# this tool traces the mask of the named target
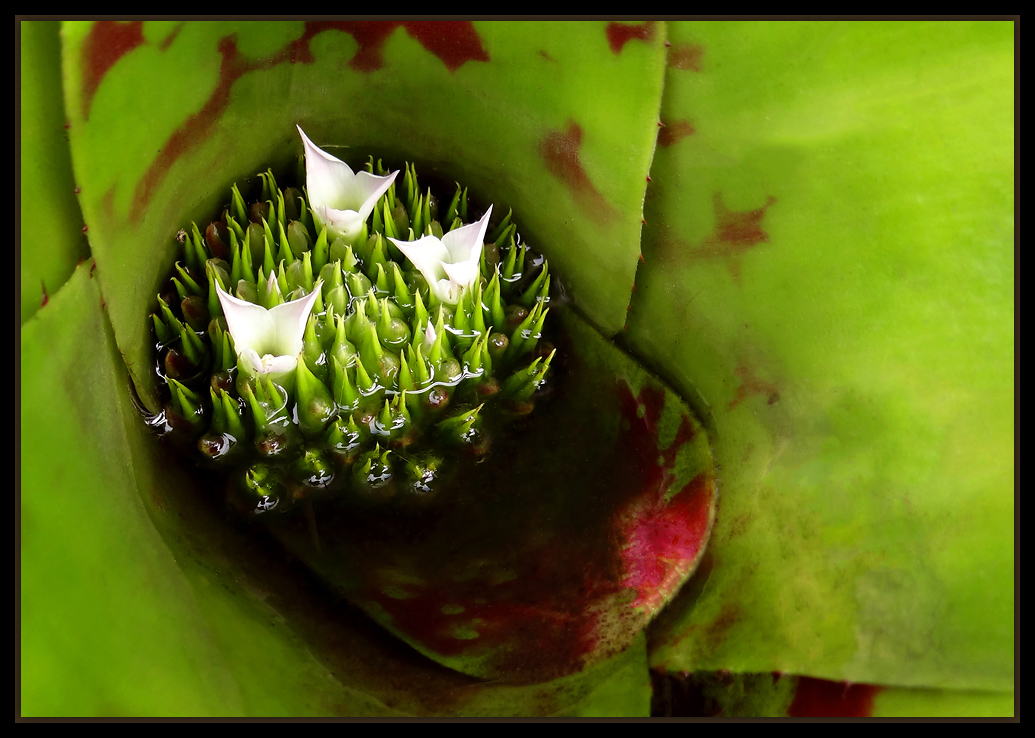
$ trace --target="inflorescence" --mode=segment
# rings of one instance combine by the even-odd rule
[[[229,205],[203,232],[195,225],[177,235],[186,250],[151,316],[158,351],[157,374],[169,392],[160,427],[189,442],[200,461],[233,475],[231,500],[243,513],[285,512],[301,500],[328,499],[419,507],[437,494],[450,458],[461,453],[483,458],[495,427],[531,411],[557,351],[542,336],[549,312],[551,277],[546,260],[522,243],[509,213],[490,231],[491,206],[480,220],[470,220],[467,190],[458,186],[446,206],[429,189],[421,193],[414,166],[407,164],[399,181],[372,158],[354,180],[365,179],[370,191],[353,204],[319,201],[354,194],[350,184],[314,180],[314,160],[353,176],[345,164],[317,149],[302,133],[306,147],[307,187],[280,189],[271,170],[259,175],[252,203],[233,185]]]

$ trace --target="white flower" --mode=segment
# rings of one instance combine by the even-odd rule
[[[330,236],[339,236],[350,242],[359,236],[366,221],[380,197],[386,192],[396,178],[398,171],[383,177],[361,171],[357,174],[345,163],[314,145],[300,127],[296,125],[304,144],[305,150],[307,189],[312,213],[319,224],[327,228]]]
[[[425,236],[415,241],[402,241],[390,239],[417,268],[425,278],[433,292],[441,301],[451,304],[458,303],[463,289],[472,286],[480,275],[480,260],[485,236],[492,209],[492,205],[478,222],[460,227],[443,235],[442,239],[432,236]]]
[[[242,372],[251,375],[268,375],[275,380],[283,380],[294,372],[297,365],[298,356],[302,350],[304,330],[321,286],[319,282],[310,294],[302,298],[280,304],[269,310],[261,306],[236,298],[223,291],[217,281],[216,289],[238,357],[238,365]]]

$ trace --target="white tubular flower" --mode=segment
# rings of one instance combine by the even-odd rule
[[[432,236],[425,236],[415,241],[402,241],[390,239],[421,273],[438,299],[449,304],[457,304],[464,289],[473,285],[480,276],[480,261],[485,236],[492,209],[491,205],[479,222],[460,227],[443,235],[442,239]]]
[[[319,281],[311,293],[304,297],[278,305],[269,310],[261,306],[231,296],[222,289],[217,280],[215,287],[238,357],[238,366],[242,372],[251,376],[266,375],[282,384],[295,370],[299,355],[303,347],[303,337],[306,324],[321,286]]]
[[[382,177],[363,171],[356,173],[344,162],[325,152],[312,143],[300,127],[296,125],[304,144],[305,150],[307,189],[311,210],[318,223],[326,228],[331,236],[340,236],[350,243],[360,236],[365,223],[377,202],[395,180],[398,171]]]

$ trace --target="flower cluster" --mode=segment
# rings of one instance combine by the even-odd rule
[[[388,173],[371,159],[360,173],[315,146],[299,127],[305,150],[306,190],[278,187],[272,171],[260,175],[261,193],[251,204],[234,185],[227,210],[202,233],[196,225],[180,234],[186,251],[151,317],[159,350],[158,374],[169,390],[163,428],[188,438],[204,460],[238,474],[232,500],[246,512],[284,511],[301,499],[339,498],[380,502],[422,503],[436,495],[449,456],[459,451],[484,456],[496,426],[532,410],[556,351],[542,338],[549,309],[551,276],[546,261],[519,241],[509,213],[490,233],[491,205],[478,220],[468,223],[467,191],[458,185],[446,208],[429,189],[421,194],[414,166]]]

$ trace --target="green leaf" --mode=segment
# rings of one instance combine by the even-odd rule
[[[863,683],[1006,691],[1013,685],[1013,488],[1013,25],[1008,23],[674,23],[661,119],[675,135],[657,149],[648,196],[644,254],[626,341],[710,416],[723,502],[711,548],[712,566],[696,600],[667,616],[652,639],[652,664],[674,670],[781,671]]]
[[[71,275],[77,263],[90,254],[83,231],[83,220],[77,204],[61,94],[59,22],[35,21],[20,23],[21,39],[21,195],[20,199],[21,239],[20,259],[21,323],[27,321],[50,295],[54,294]]]

